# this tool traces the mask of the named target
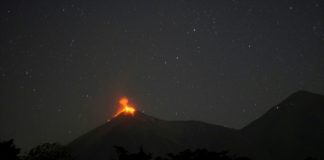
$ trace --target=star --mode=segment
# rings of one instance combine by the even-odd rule
[[[293,10],[295,8],[293,6],[289,6],[289,10]]]

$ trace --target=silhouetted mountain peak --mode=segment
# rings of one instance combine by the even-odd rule
[[[80,160],[94,159],[103,160],[116,157],[116,153],[113,146],[122,146],[131,152],[136,152],[140,146],[144,146],[145,150],[156,155],[162,155],[166,153],[175,152],[188,148],[206,148],[216,151],[227,149],[239,153],[249,155],[256,159],[263,159],[267,160],[272,159],[297,159],[301,157],[313,156],[322,159],[323,155],[321,149],[324,148],[324,139],[323,135],[324,131],[324,96],[306,91],[302,90],[294,93],[289,96],[279,104],[273,107],[261,117],[240,130],[236,130],[197,121],[170,121],[158,119],[138,111],[132,112],[122,112],[103,125],[74,140],[69,146],[75,155]]]
[[[237,145],[235,144],[240,142],[236,130],[210,124],[197,121],[173,121],[161,120],[145,114],[136,110],[133,114],[121,113],[103,125],[89,132],[70,143],[69,146],[79,159],[105,159],[116,156],[113,146],[123,146],[131,152],[137,151],[139,147],[142,146],[149,152],[153,153],[156,155],[160,155],[189,148],[209,148],[213,150],[218,150],[232,148]],[[231,142],[235,145],[228,144],[226,143]]]
[[[316,94],[306,90],[299,90],[295,92],[291,95],[297,94],[295,95],[303,95],[312,94],[310,95]]]
[[[298,110],[303,111],[318,110],[323,111],[324,108],[322,106],[324,103],[324,96],[314,93],[303,90],[301,90],[294,93],[289,96],[279,104],[272,108],[271,110],[288,110],[290,109],[292,111],[297,109]]]
[[[138,123],[153,123],[158,121],[159,120],[153,117],[147,115],[142,112],[138,111],[135,111],[133,115],[126,114],[122,113],[118,115],[109,121],[108,123],[127,123],[131,124]]]
[[[311,99],[322,97],[324,96],[319,94],[314,93],[304,90],[300,90],[290,95],[286,100],[295,100],[300,99],[313,98]]]
[[[244,134],[255,142],[255,146],[267,146],[263,151],[259,151],[259,153],[263,152],[272,151],[268,156],[277,155],[281,157],[281,159],[297,159],[296,152],[304,151],[298,154],[304,157],[309,156],[322,157],[319,152],[312,153],[309,151],[318,151],[318,149],[324,147],[324,138],[322,135],[324,132],[324,96],[306,91],[301,90],[292,94],[280,103],[272,108],[262,116],[245,127],[242,130]],[[305,145],[308,148],[305,150]],[[290,148],[289,151],[285,149]]]
[[[247,128],[256,124],[261,122],[266,121],[269,123],[273,123],[276,121],[281,122],[279,121],[285,122],[289,119],[301,119],[301,117],[310,116],[314,115],[315,114],[323,114],[324,110],[324,96],[303,90],[301,90],[294,93],[287,97],[287,98],[277,105],[271,108],[271,109],[258,119],[247,126],[244,128]]]

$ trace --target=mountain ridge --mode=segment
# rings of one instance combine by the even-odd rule
[[[124,146],[128,150],[132,152],[137,151],[139,146],[143,146],[147,151],[157,155],[162,155],[169,152],[177,152],[189,148],[193,149],[200,148],[205,148],[216,151],[223,150],[231,150],[233,154],[238,154],[244,156],[248,156],[254,159],[294,159],[313,155],[319,158],[324,158],[324,156],[319,150],[324,147],[324,117],[324,96],[306,91],[297,91],[278,104],[271,108],[259,118],[249,124],[241,129],[234,129],[199,121],[171,121],[163,120],[137,112],[132,116],[121,114],[111,120],[103,125],[74,140],[69,146],[80,160],[90,159],[94,158],[98,160],[116,156],[113,149],[114,145]]]
[[[282,157],[282,159],[296,159],[300,157],[313,156],[319,157],[319,159],[324,159],[324,154],[319,151],[319,150],[324,148],[324,96],[306,91],[299,91],[290,95],[284,100],[270,109],[259,118],[249,124],[241,130],[242,134],[253,142],[255,146],[265,146],[262,148],[252,148],[261,154],[256,157],[261,157],[262,154],[267,154],[270,159],[279,159],[273,156],[274,155]]]
[[[140,112],[136,112],[133,116],[119,115],[103,125],[91,131],[70,143],[69,146],[73,151],[78,150],[79,153],[83,153],[90,150],[98,150],[96,146],[106,146],[103,148],[109,148],[111,156],[115,156],[113,148],[114,145],[126,146],[125,148],[131,151],[137,151],[138,147],[142,146],[150,152],[158,155],[162,155],[166,153],[183,150],[191,147],[198,148],[212,148],[219,149],[223,148],[225,144],[225,140],[217,140],[212,144],[218,144],[216,148],[209,143],[211,136],[219,136],[225,138],[229,141],[235,136],[237,130],[197,121],[171,121],[161,120],[144,114]],[[95,151],[90,151],[90,154],[79,156],[76,157],[92,157]],[[149,149],[152,148],[157,148],[157,146],[162,146],[157,149]],[[136,139],[132,139],[131,137],[136,137]],[[82,159],[89,159],[87,158],[79,158]],[[119,139],[118,142],[114,140]],[[100,159],[100,155],[99,157],[95,159]],[[127,137],[125,138],[119,138],[121,137]],[[201,137],[198,140],[197,137]]]

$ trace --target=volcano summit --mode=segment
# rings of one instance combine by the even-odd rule
[[[322,151],[324,147],[324,96],[304,91],[300,91],[291,95],[285,100],[271,109],[261,117],[242,129],[238,130],[197,121],[171,121],[161,120],[144,114],[135,110],[129,114],[125,109],[108,122],[78,138],[68,145],[74,155],[79,160],[85,160],[90,159],[103,160],[110,159],[117,156],[113,146],[122,146],[131,152],[137,152],[140,146],[146,151],[151,153],[155,156],[178,152],[187,149],[205,148],[212,151],[217,151],[228,150],[233,154],[237,154],[243,156],[247,156],[253,159],[271,160],[272,159],[282,160],[287,159],[303,159],[310,156],[320,159],[324,159],[324,154]],[[127,104],[125,100],[120,104]]]

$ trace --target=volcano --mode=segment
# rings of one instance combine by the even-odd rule
[[[114,118],[105,124],[84,135],[72,142],[69,146],[75,154],[78,159],[91,159],[102,160],[117,156],[114,149],[114,146],[122,146],[130,152],[138,152],[139,147],[143,147],[145,151],[152,153],[155,155],[163,155],[167,153],[182,151],[182,150],[190,148],[208,148],[214,150],[222,150],[225,148],[234,149],[232,144],[238,143],[239,137],[237,130],[196,121],[167,121],[158,119],[144,114],[140,112],[136,111],[133,116],[122,114]]]
[[[258,119],[248,125],[241,130],[242,134],[254,143],[250,150],[255,150],[255,157],[262,159],[302,159],[306,157],[315,157],[318,159],[324,159],[324,96],[305,91],[298,91],[290,96],[279,104],[275,106]]]
[[[110,121],[78,138],[68,145],[75,157],[79,160],[95,159],[100,160],[116,158],[117,155],[113,146],[122,146],[130,152],[137,152],[141,146],[147,152],[153,153],[154,156],[161,155],[168,153],[176,153],[185,149],[190,149],[205,148],[212,151],[216,151],[229,150],[233,154],[250,157],[254,159],[261,159],[265,160],[276,159],[303,159],[310,156],[320,159],[324,159],[323,151],[324,147],[324,96],[304,91],[300,91],[291,95],[285,100],[272,108],[262,116],[245,127],[239,130],[197,121],[169,121],[163,120],[150,116],[138,111],[132,110],[131,114],[127,112],[120,112]]]

